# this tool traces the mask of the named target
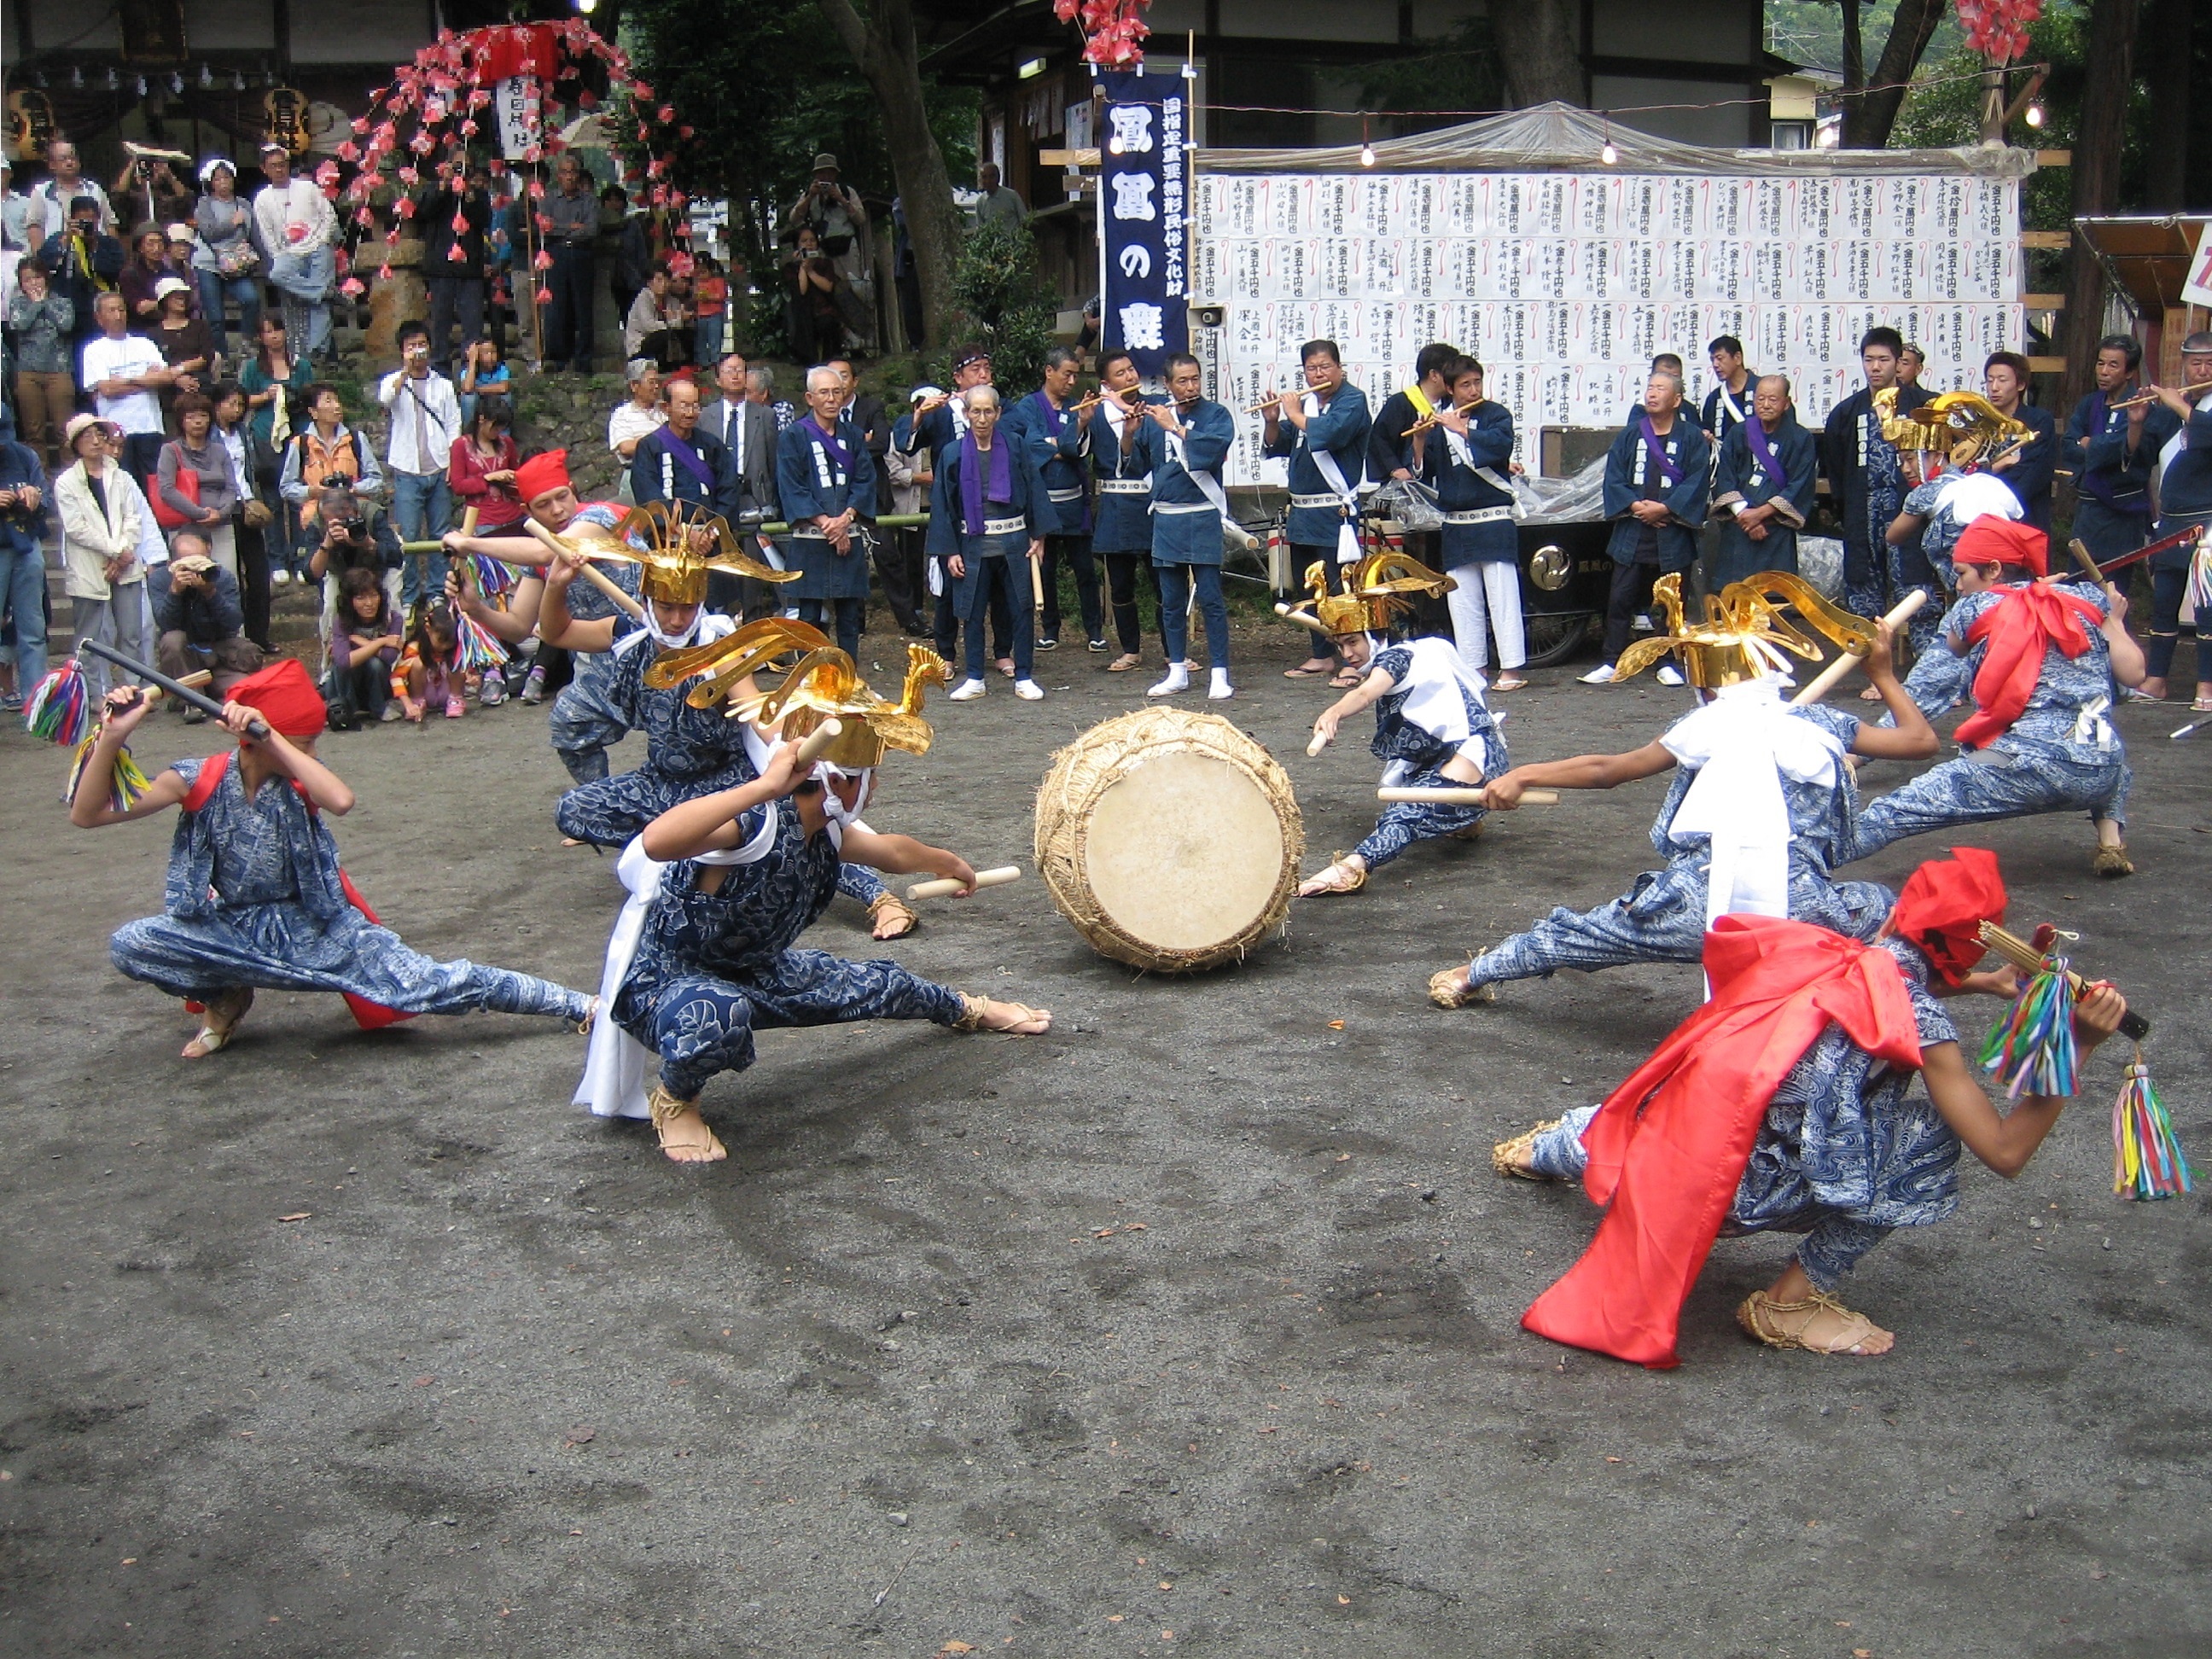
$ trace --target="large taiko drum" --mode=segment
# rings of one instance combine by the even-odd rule
[[[1107,957],[1159,972],[1188,973],[1235,961],[1282,927],[1296,887],[1303,846],[1302,822],[1288,775],[1266,749],[1219,716],[1148,707],[1101,723],[1057,755],[1037,794],[1035,846],[1037,866],[1059,909],[1092,946]]]

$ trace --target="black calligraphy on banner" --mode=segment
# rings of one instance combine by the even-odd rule
[[[1188,83],[1179,73],[1149,76],[1139,70],[1106,72],[1106,126],[1103,136],[1099,201],[1106,274],[1101,319],[1103,346],[1129,350],[1140,374],[1149,378],[1163,375],[1167,356],[1188,350],[1185,215]]]

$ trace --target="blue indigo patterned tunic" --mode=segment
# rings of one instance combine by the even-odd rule
[[[1475,685],[1458,671],[1456,649],[1448,641],[1431,640],[1388,647],[1375,655],[1368,670],[1389,674],[1396,684],[1374,705],[1376,728],[1370,751],[1389,764],[1383,778],[1387,786],[1420,788],[1466,787],[1465,781],[1444,775],[1442,768],[1464,751],[1485,782],[1501,775],[1510,766],[1504,741]],[[1394,802],[1385,805],[1375,829],[1354,850],[1370,871],[1394,860],[1416,841],[1467,834],[1486,816],[1480,806],[1445,803]],[[1408,705],[1431,704],[1423,714],[1434,721],[1434,698],[1455,698],[1460,721],[1437,721],[1452,730],[1463,721],[1467,736],[1451,738],[1407,716]]]

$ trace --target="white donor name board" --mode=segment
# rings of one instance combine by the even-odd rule
[[[1217,397],[1237,410],[1299,380],[1297,346],[1310,337],[1337,340],[1350,378],[1375,404],[1410,380],[1413,356],[1429,341],[1449,342],[1485,363],[1486,395],[1511,410],[1524,463],[1533,470],[1542,425],[1617,426],[1639,397],[1651,356],[1669,350],[1683,357],[1694,400],[1711,386],[1705,343],[1725,333],[1742,339],[1751,368],[1791,377],[1799,419],[1814,427],[1861,381],[1856,343],[1869,327],[1887,324],[1926,351],[1928,387],[1978,386],[1986,355],[2022,346],[2017,182],[1964,176],[1729,177],[1545,173],[1200,175],[1195,181],[1191,304],[1223,307],[1224,325],[1191,331]],[[1259,458],[1259,416],[1242,416],[1230,483],[1283,483],[1283,463]]]

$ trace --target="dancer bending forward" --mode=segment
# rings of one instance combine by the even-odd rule
[[[108,799],[109,781],[125,741],[153,705],[132,690],[110,693],[102,732],[71,799],[71,822],[94,829],[181,806],[166,884],[167,914],[127,924],[112,935],[110,955],[118,970],[204,1009],[201,1028],[181,1052],[187,1060],[209,1056],[228,1043],[258,988],[344,993],[362,1024],[372,1028],[411,1014],[485,1011],[551,1016],[581,1024],[593,1007],[586,994],[529,975],[460,960],[440,963],[411,950],[369,912],[339,869],[335,842],[321,815],[344,815],[355,803],[352,791],[314,757],[315,739],[325,726],[324,701],[297,660],[284,659],[235,684],[222,721],[240,739],[236,754],[179,761],[157,775],[131,806],[120,810]],[[246,735],[257,715],[270,730],[265,738]]]

